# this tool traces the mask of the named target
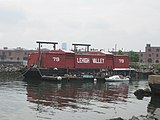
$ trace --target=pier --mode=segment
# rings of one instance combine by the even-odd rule
[[[153,94],[159,94],[160,96],[160,75],[150,75],[148,79],[148,82],[150,87]]]

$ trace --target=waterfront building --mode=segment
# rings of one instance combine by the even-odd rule
[[[160,47],[151,46],[151,44],[147,44],[146,43],[145,50],[144,52],[139,51],[141,52],[137,52],[139,55],[139,62],[142,63],[152,63],[153,64],[160,63]]]
[[[4,47],[3,49],[0,49],[0,63],[18,63],[26,65],[27,63],[28,58],[28,54],[35,52],[38,52],[38,49],[33,50],[29,50],[19,47],[12,49],[8,49],[8,47]],[[49,51],[49,49],[43,48],[45,49],[41,49],[41,51]]]
[[[14,49],[9,49],[6,47],[4,47],[4,48],[0,50],[0,63],[19,63],[26,64],[28,58],[28,54],[33,52],[38,50],[27,50],[20,47],[18,47]]]

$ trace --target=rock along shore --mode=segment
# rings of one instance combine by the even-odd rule
[[[21,69],[25,67],[24,65],[20,64],[0,64],[0,72],[17,72],[21,70]]]
[[[159,108],[155,109],[155,111],[151,114],[145,115],[147,116],[142,115],[138,116],[139,117],[133,116],[131,116],[133,117],[128,120],[160,120],[160,108]],[[111,119],[109,120],[126,120],[128,119],[124,119],[120,117]]]
[[[0,64],[0,78],[1,82],[3,80],[22,80],[23,78],[22,74],[20,72],[24,67],[25,69],[25,66],[21,64]]]

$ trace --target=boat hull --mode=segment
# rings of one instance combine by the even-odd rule
[[[31,68],[25,72],[26,73],[22,75],[26,78],[41,78],[41,76],[40,71],[36,68]]]
[[[105,78],[106,81],[112,82],[116,82],[129,81],[129,78],[128,77],[124,77],[119,75],[115,75],[108,78]]]
[[[62,75],[66,74],[66,70],[62,69],[58,70],[51,69],[39,68],[30,68],[27,70],[26,71],[23,75],[25,78],[42,78],[42,76],[55,76],[53,75],[60,76],[64,76]]]
[[[74,80],[72,81],[79,80],[94,80],[95,76],[87,75],[78,76],[70,75],[67,74],[67,69],[57,69],[59,70],[55,69],[57,70],[53,69],[37,68],[31,67],[33,68],[26,69],[26,70],[25,74],[22,75],[26,78],[24,79],[32,78],[30,79],[34,78],[43,80],[48,81],[63,81],[61,80],[65,81],[64,80],[70,81]]]

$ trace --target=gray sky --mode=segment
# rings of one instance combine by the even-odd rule
[[[6,46],[10,48],[21,47],[29,49],[34,49],[38,46],[36,43],[37,40],[46,41],[54,41],[59,43],[59,49],[63,41],[67,43],[68,48],[71,48],[71,43],[89,43],[95,48],[101,49],[110,50],[115,47],[115,44],[117,44],[117,49],[132,50],[137,51],[141,50],[144,51],[145,44],[150,44],[153,46],[160,46],[160,0],[0,0],[0,48]]]

